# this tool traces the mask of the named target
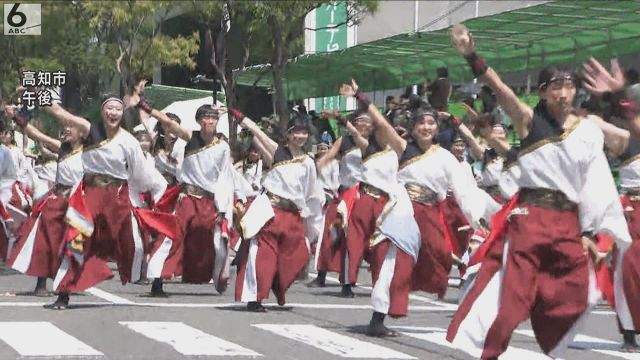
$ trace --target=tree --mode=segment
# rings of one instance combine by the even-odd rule
[[[111,1],[91,2],[83,3],[85,8],[90,14],[89,25],[95,33],[98,46],[104,46],[113,66],[120,78],[120,92],[123,97],[125,90],[130,89],[135,75],[150,76],[154,64],[159,63],[163,65],[183,65],[193,70],[196,64],[192,57],[197,51],[199,47],[197,33],[187,37],[180,36],[170,37],[160,34],[160,26],[174,8],[175,2],[163,1],[141,1],[129,0],[127,1]]]
[[[262,33],[267,35],[271,49],[271,70],[273,81],[273,87],[276,98],[276,111],[279,117],[279,129],[282,133],[286,128],[289,118],[289,113],[283,80],[283,74],[289,59],[303,53],[304,35],[305,28],[304,24],[306,15],[327,1],[294,0],[296,1],[258,1],[252,2],[253,19],[255,27],[266,27]],[[377,9],[377,0],[348,0],[347,5],[347,14],[345,23],[336,24],[335,27],[346,24],[350,25],[358,23],[366,13],[373,12]],[[315,31],[321,29],[305,29]]]
[[[244,67],[249,59],[250,53],[250,44],[253,32],[251,13],[247,11],[247,3],[231,0],[216,2],[207,2],[193,1],[193,10],[198,16],[201,27],[203,42],[202,47],[204,59],[199,70],[209,77],[216,79],[224,89],[227,108],[236,108],[236,82],[231,70]],[[235,39],[240,40],[237,48],[242,50],[241,56],[235,58],[229,55],[231,48],[229,44],[230,34],[235,30]],[[230,145],[234,147],[237,139],[237,124],[231,122],[229,130]]]

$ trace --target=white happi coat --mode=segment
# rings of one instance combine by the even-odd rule
[[[167,186],[166,180],[160,176],[152,176],[157,174],[155,168],[150,167],[138,142],[133,135],[120,127],[113,137],[107,138],[104,124],[92,125],[81,156],[85,174],[102,174],[127,181],[133,201],[140,198],[133,194],[141,194],[150,191],[154,199],[160,199]],[[142,205],[134,203],[134,206]]]
[[[325,191],[329,193],[335,198],[338,194],[338,190],[340,186],[339,177],[339,163],[337,160],[333,159],[323,168],[320,171],[318,179],[320,185]]]
[[[500,205],[496,202],[485,192],[478,188],[474,178],[466,175],[460,163],[453,154],[437,145],[433,145],[430,149],[425,152],[414,150],[415,154],[401,164],[398,179],[403,186],[409,183],[417,183],[430,189],[437,194],[438,201],[443,201],[447,195],[447,191],[451,189],[454,197],[470,225],[475,229],[480,229],[480,218],[488,222],[493,214],[500,209]],[[418,147],[414,143],[409,143],[407,147]]]
[[[341,186],[346,189],[353,187],[362,180],[362,156],[361,151],[354,143],[350,136],[343,136],[340,151],[342,157],[339,164],[339,168],[338,181]]]
[[[14,160],[8,147],[4,145],[0,144],[0,202],[5,205],[9,202],[12,195],[12,187],[15,182],[17,178],[17,166]]]
[[[84,171],[82,159],[82,147],[73,150],[65,145],[60,148],[57,164],[57,169],[55,181],[56,184],[73,187],[82,179]]]
[[[311,157],[306,154],[294,158],[286,146],[279,146],[274,155],[274,162],[270,171],[263,175],[262,185],[266,191],[282,198],[292,201],[300,211],[300,215],[304,219],[305,231],[305,237],[307,241],[317,238],[322,228],[322,208],[324,204],[324,195],[317,178],[315,163]],[[243,229],[243,233],[246,239],[251,238],[275,215],[266,194],[261,194],[256,198],[247,211],[241,222]]]
[[[483,167],[481,176],[482,180],[481,179],[479,186],[485,188],[495,186],[500,184],[501,179],[503,175],[504,158],[496,154],[494,150],[490,149],[485,151],[483,163]]]
[[[232,221],[233,199],[234,184],[229,144],[220,136],[216,136],[212,142],[207,144],[203,140],[199,131],[193,131],[191,139],[186,146],[178,181],[182,183],[193,185],[201,188],[214,195],[215,205],[219,212],[224,212],[230,223]]]
[[[518,163],[521,173],[517,180],[519,188],[544,188],[561,191],[572,201],[577,203],[581,230],[595,233],[606,232],[614,238],[620,250],[624,252],[632,242],[613,178],[603,150],[604,136],[600,128],[593,122],[583,119],[569,128],[553,136],[528,136],[534,140],[522,141],[523,147],[519,154]],[[633,329],[633,324],[622,286],[622,254],[615,265],[614,286],[616,309],[623,329]],[[538,120],[536,131],[543,135],[551,131],[543,120]]]

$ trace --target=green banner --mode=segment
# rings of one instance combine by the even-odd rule
[[[320,53],[329,52],[346,49],[348,45],[347,37],[348,29],[346,23],[346,4],[343,0],[322,5],[316,9],[316,28],[320,30],[316,30],[316,52]],[[323,109],[346,110],[346,98],[338,96],[330,96],[332,97],[316,98],[315,109],[318,113]]]

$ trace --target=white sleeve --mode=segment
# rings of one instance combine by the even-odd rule
[[[628,228],[614,180],[604,153],[602,150],[596,150],[594,158],[590,161],[584,174],[584,185],[580,192],[578,208],[581,228],[582,231],[601,232],[609,233],[623,250],[631,244],[631,239]]]
[[[232,215],[233,205],[234,183],[232,169],[233,167],[231,163],[230,150],[229,145],[225,142],[219,145],[223,147],[223,158],[215,190],[215,203],[219,212],[224,212],[228,219]]]
[[[301,215],[304,219],[305,229],[305,236],[310,241],[315,241],[321,232],[322,225],[322,208],[324,205],[325,199],[324,192],[318,179],[315,164],[311,161],[304,161],[307,168],[307,177],[305,183],[305,207],[302,211]]]
[[[0,201],[2,204],[6,204],[9,202],[12,195],[12,191],[11,189],[17,178],[17,167],[10,153],[4,148],[0,145]]]
[[[149,191],[155,201],[159,200],[164,193],[167,187],[167,182],[155,167],[150,165],[151,163],[147,161],[141,148],[137,142],[126,147],[125,151],[127,164],[128,178],[128,182],[132,199],[137,199],[139,194]]]
[[[464,215],[474,229],[478,229],[480,225],[480,220],[483,219],[489,223],[492,215],[500,209],[500,205],[483,190],[479,189],[475,180],[466,175],[460,163],[451,154],[447,154],[447,161],[445,161],[445,172],[454,196]]]

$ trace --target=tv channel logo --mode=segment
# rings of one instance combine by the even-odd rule
[[[4,35],[41,35],[41,4],[27,3],[5,3],[4,6],[3,21]]]

